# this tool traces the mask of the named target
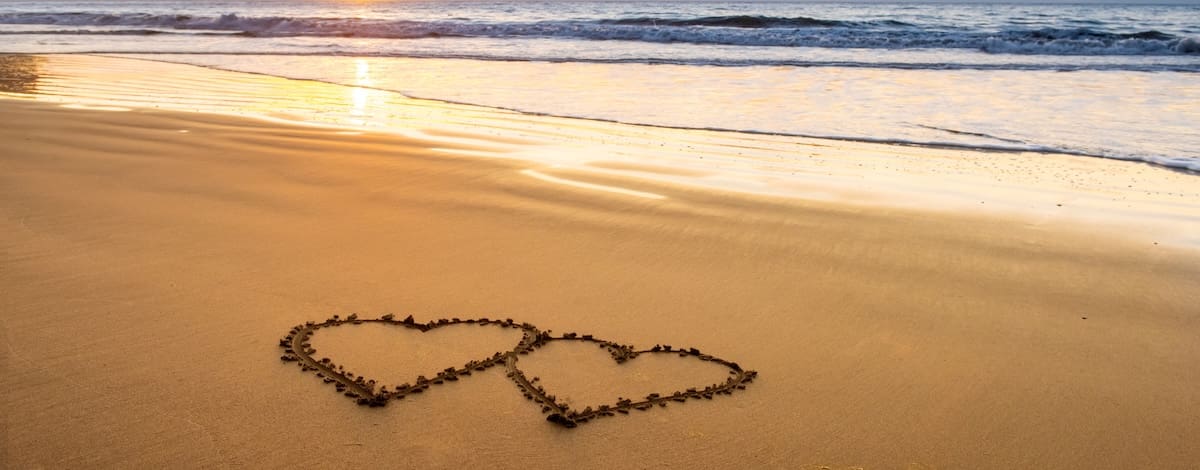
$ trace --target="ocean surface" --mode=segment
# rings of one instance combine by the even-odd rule
[[[678,1],[441,1],[437,2],[277,0],[242,1],[46,0],[0,2],[0,53],[89,53],[118,54],[394,91],[413,96],[539,113],[660,126],[711,129],[972,149],[1066,153],[1123,160],[1192,172],[1200,171],[1200,5],[1090,5],[740,2]]]

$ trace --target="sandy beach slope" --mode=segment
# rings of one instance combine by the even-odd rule
[[[0,460],[6,468],[85,467],[662,468],[1189,468],[1200,460],[1200,373],[1199,259],[1193,252],[1113,236],[1102,230],[1019,219],[741,195],[633,179],[599,178],[511,161],[454,156],[430,148],[472,150],[466,143],[298,126],[228,116],[135,109],[117,112],[0,99]],[[556,332],[575,331],[642,347],[660,343],[694,346],[757,370],[761,377],[741,393],[592,422],[571,431],[549,424],[497,367],[384,408],[359,407],[316,378],[280,361],[278,340],[295,324],[353,312],[372,317],[390,312],[419,317],[512,317]],[[511,342],[504,332],[389,333],[364,329],[318,337],[319,350],[391,383]],[[709,382],[713,369],[661,361],[615,366],[600,351],[556,344],[528,364],[577,403]]]

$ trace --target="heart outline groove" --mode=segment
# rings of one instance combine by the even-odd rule
[[[541,332],[528,323],[518,324],[511,319],[499,320],[486,318],[472,319],[441,319],[424,323],[417,323],[411,315],[402,320],[397,320],[390,314],[377,319],[359,319],[355,313],[343,319],[336,315],[320,323],[311,321],[293,327],[279,343],[285,353],[279,358],[285,362],[296,362],[303,371],[312,371],[327,384],[333,384],[337,391],[354,400],[360,405],[375,407],[386,406],[391,399],[399,400],[410,394],[422,393],[432,385],[438,385],[448,381],[457,381],[460,377],[469,376],[474,371],[483,371],[498,364],[510,354],[520,354],[528,351]],[[461,367],[449,367],[440,371],[432,378],[419,375],[409,383],[397,385],[394,390],[375,390],[376,381],[353,373],[324,356],[319,360],[311,356],[317,352],[311,345],[309,341],[313,333],[322,328],[334,327],[348,324],[357,325],[364,323],[381,323],[417,330],[423,333],[441,327],[460,324],[494,325],[523,330],[523,337],[515,348],[507,352],[497,352],[485,359],[469,361]]]
[[[684,402],[690,399],[708,399],[742,390],[758,376],[756,371],[743,369],[738,363],[704,353],[695,348],[680,348],[659,344],[644,350],[636,350],[633,346],[600,339],[588,334],[567,333],[560,336],[552,336],[549,331],[542,332],[533,325],[525,322],[519,323],[509,318],[502,320],[483,318],[473,319],[445,318],[422,323],[416,322],[411,315],[399,321],[391,313],[376,319],[360,319],[355,313],[343,318],[336,315],[320,323],[310,321],[293,327],[278,343],[285,353],[279,358],[285,362],[295,362],[305,372],[312,371],[327,384],[333,384],[336,390],[363,406],[382,407],[392,400],[400,400],[410,394],[422,393],[431,386],[456,381],[476,371],[484,371],[503,362],[508,376],[527,399],[540,405],[547,421],[570,429],[599,418],[627,414],[633,410],[646,411],[657,405],[664,408],[671,401]],[[461,367],[448,367],[438,373],[431,379],[419,374],[413,382],[396,386],[394,390],[376,389],[376,381],[353,373],[326,357],[316,360],[313,356],[317,351],[311,346],[310,338],[318,329],[347,325],[359,325],[364,323],[380,323],[414,329],[423,332],[450,325],[465,324],[491,325],[522,330],[523,334],[519,343],[508,352],[498,351],[485,359],[469,361]],[[729,369],[729,376],[725,382],[711,384],[703,388],[694,387],[666,394],[652,393],[637,401],[620,397],[615,403],[597,405],[596,409],[573,410],[540,385],[535,385],[518,366],[519,356],[528,354],[553,341],[574,341],[591,342],[606,350],[619,365],[645,354],[677,354],[682,357],[693,356],[702,361],[715,362]]]
[[[703,388],[693,387],[667,394],[651,393],[639,401],[620,397],[613,404],[599,404],[595,410],[589,405],[583,410],[573,410],[565,403],[558,401],[557,397],[539,385],[535,385],[517,365],[518,355],[514,354],[507,357],[506,362],[507,374],[522,392],[526,399],[541,405],[543,413],[549,413],[546,420],[569,429],[598,418],[627,414],[633,410],[646,411],[657,405],[664,408],[671,401],[683,403],[689,399],[712,399],[719,395],[730,395],[736,390],[742,390],[757,377],[757,371],[745,370],[737,363],[706,354],[695,348],[675,348],[670,345],[657,344],[650,349],[636,350],[631,346],[597,338],[587,334],[568,333],[555,337],[544,331],[531,346],[536,349],[553,341],[577,341],[594,343],[606,350],[619,365],[645,354],[676,354],[682,357],[693,356],[702,361],[718,363],[728,368],[731,376],[723,383],[709,385]]]

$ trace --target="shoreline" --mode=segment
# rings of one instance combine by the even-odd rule
[[[1200,457],[1187,436],[1200,433],[1196,376],[1200,261],[1195,253],[1053,219],[1040,223],[967,211],[913,210],[865,202],[759,196],[673,182],[701,178],[689,166],[631,167],[659,178],[630,178],[630,162],[605,157],[610,174],[565,161],[554,169],[558,136],[599,137],[596,128],[462,107],[394,109],[420,124],[408,135],[312,126],[210,113],[145,108],[65,94],[63,101],[0,100],[0,139],[15,144],[0,155],[0,365],[0,453],[12,466],[240,466],[548,467],[963,468],[1188,466]],[[694,399],[568,429],[547,422],[497,366],[380,408],[359,407],[318,378],[280,361],[280,337],[299,324],[354,312],[366,318],[516,318],[557,334],[582,332],[642,351],[659,344],[687,345],[759,373],[752,386],[716,400]],[[706,387],[729,373],[644,359],[617,366],[602,349],[563,341],[521,359],[530,388],[535,375],[577,410],[597,398]],[[392,386],[446,368],[437,358],[453,354],[456,366],[516,340],[459,330],[425,338],[422,331],[321,330],[311,344],[339,364]],[[151,75],[120,85],[133,95],[155,80],[213,100],[256,94],[282,104],[332,95],[308,92],[324,86],[245,79],[187,69],[186,75]],[[114,69],[91,71],[87,60],[61,66],[43,82],[47,94],[117,87],[62,75],[112,76]],[[552,178],[663,196],[653,199],[522,175],[530,168]],[[128,112],[68,108],[62,104],[128,107]]]
[[[293,77],[265,72],[241,70],[224,66],[179,60],[180,57],[201,56],[228,56],[228,54],[197,53],[193,54],[161,53],[108,53],[104,52],[82,53],[53,54],[104,57],[193,66],[219,71],[249,74],[291,80],[310,81],[333,85],[368,89],[381,92],[398,94],[407,99],[498,110],[531,116],[588,121],[624,126],[675,131],[710,132],[814,141],[848,142],[846,143],[920,148],[936,151],[960,151],[978,153],[992,153],[1070,156],[1105,159],[1144,165],[1191,175],[1200,174],[1195,170],[1180,166],[1128,157],[1121,157],[1041,146],[1019,147],[1007,147],[1000,145],[977,145],[948,142],[808,134],[780,131],[656,124],[599,117],[577,116],[535,111],[516,107],[482,104],[474,102],[408,94],[367,84],[344,83],[325,79]],[[338,59],[360,61],[398,60],[418,62],[497,62],[492,59],[433,57],[349,56],[333,56]],[[323,59],[331,57],[318,54],[285,54],[281,57]],[[978,135],[970,132],[924,126],[957,135]],[[981,135],[1003,142],[1016,143],[1021,142]],[[1145,71],[1141,73],[1173,73],[1177,71]],[[525,65],[526,61],[498,61]],[[667,64],[689,67],[696,64]],[[610,65],[629,65],[618,62]],[[251,56],[261,56],[258,54],[245,54]],[[260,55],[273,58],[271,54]],[[658,66],[664,64],[641,64]]]
[[[528,170],[553,177],[555,172],[599,180],[646,180],[756,195],[936,212],[996,215],[1035,224],[1058,223],[1117,232],[1134,239],[1200,250],[1200,193],[1193,183],[1194,174],[1127,161],[1086,158],[1066,154],[977,151],[746,133],[647,126],[524,113],[506,109],[408,97],[394,92],[143,59],[84,55],[46,55],[58,63],[41,65],[55,78],[46,81],[53,95],[37,94],[20,97],[83,105],[154,108],[199,111],[337,128],[350,132],[379,132],[469,145],[450,153],[457,155],[513,159],[533,165]],[[98,80],[126,80],[130,87],[119,89],[87,85]],[[150,69],[159,80],[129,77],[139,67]],[[183,80],[195,90],[172,90],[169,84]],[[250,95],[253,89],[266,89],[267,98]]]

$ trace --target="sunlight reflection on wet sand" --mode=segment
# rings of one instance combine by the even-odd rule
[[[521,173],[540,180],[558,184],[619,194],[652,199],[666,199],[663,195],[633,190],[625,188],[582,182],[551,176],[532,169],[521,170]]]

